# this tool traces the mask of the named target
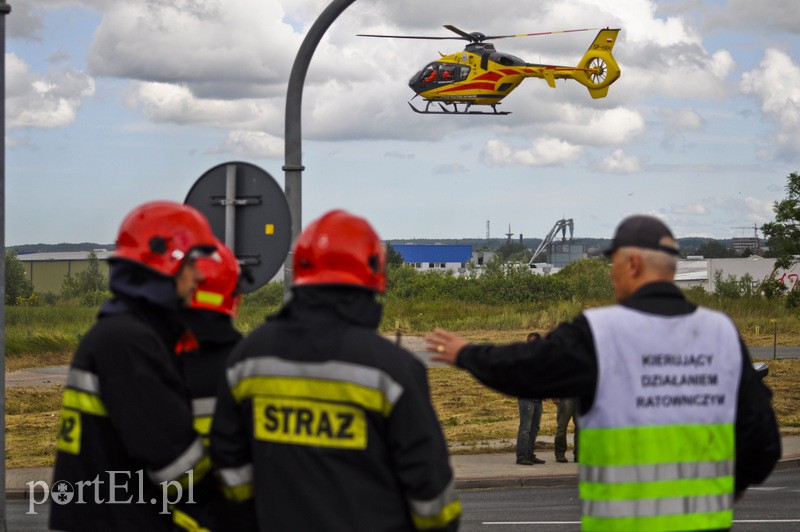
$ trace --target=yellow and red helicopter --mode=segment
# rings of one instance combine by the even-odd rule
[[[468,33],[452,25],[443,26],[458,35],[439,37],[397,35],[358,34],[363,37],[440,40],[456,39],[469,41],[464,51],[448,55],[440,54],[441,58],[428,64],[410,79],[409,87],[427,102],[424,109],[419,109],[409,102],[409,106],[419,114],[476,114],[505,115],[511,113],[497,110],[497,105],[527,77],[543,78],[552,88],[556,88],[555,79],[573,79],[587,87],[592,98],[601,98],[607,95],[608,87],[620,77],[620,69],[611,53],[620,29],[601,29],[583,57],[575,67],[529,63],[511,54],[498,52],[489,40],[589,31],[594,28],[523,34],[487,36],[479,32]],[[472,106],[490,106],[493,112],[472,110]],[[430,108],[434,102],[439,106]]]

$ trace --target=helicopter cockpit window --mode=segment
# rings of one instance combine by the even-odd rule
[[[436,69],[435,65],[428,65],[424,70],[420,79],[424,82],[431,82],[436,80],[437,69]]]
[[[470,67],[468,66],[462,65],[458,67],[457,72],[457,80],[460,81],[467,79],[468,76],[470,71]]]
[[[442,81],[450,82],[454,81],[454,65],[442,65],[439,69],[439,80]]]

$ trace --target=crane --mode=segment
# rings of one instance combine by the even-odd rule
[[[759,255],[761,251],[760,240],[758,236],[758,227],[755,222],[752,227],[750,226],[731,226],[730,229],[751,229],[754,231],[755,247],[754,252]]]
[[[557,221],[553,227],[534,252],[529,261],[529,266],[532,266],[535,260],[554,240],[559,230],[562,232],[562,241],[566,241],[566,230],[569,229],[570,236],[569,240],[573,241],[573,232],[574,226],[573,219],[562,219]]]

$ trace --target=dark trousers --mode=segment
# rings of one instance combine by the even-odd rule
[[[542,404],[541,400],[528,399],[518,398],[520,423],[518,430],[516,448],[516,455],[517,459],[532,459],[535,454],[534,448],[536,439],[540,426],[540,422],[542,414]]]
[[[579,429],[575,409],[576,400],[573,398],[561,398],[557,406],[557,426],[554,441],[555,457],[564,457],[567,450],[567,431],[570,419],[573,420],[575,430],[574,439],[574,455],[577,461],[578,451],[578,435]]]

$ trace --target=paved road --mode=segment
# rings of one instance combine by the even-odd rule
[[[517,531],[560,532],[579,530],[580,506],[577,487],[542,487],[471,490],[458,491],[464,509],[461,532]],[[800,468],[775,472],[762,486],[750,490],[736,506],[733,531],[777,532],[800,530]]]
[[[558,486],[504,489],[458,490],[464,509],[461,532],[519,531],[554,532],[574,531],[579,529],[580,508],[577,487],[573,486]],[[800,467],[787,470],[777,471],[761,486],[750,490],[742,501],[736,504],[733,531],[773,532],[794,531],[800,529]],[[35,515],[25,515],[30,510],[28,501],[7,501],[6,509],[8,530],[29,532],[46,530],[48,507],[44,505],[34,507]]]
[[[755,359],[766,360],[772,359],[774,354],[776,354],[778,358],[800,358],[800,346],[778,346],[776,347],[770,346],[768,347],[750,347],[751,357]]]

